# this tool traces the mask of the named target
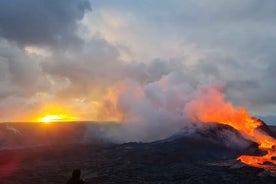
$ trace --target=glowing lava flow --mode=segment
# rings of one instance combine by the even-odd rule
[[[197,96],[196,100],[192,101],[187,107],[187,113],[191,116],[202,122],[206,123],[213,122],[217,122],[231,126],[245,135],[245,136],[258,144],[259,149],[263,150],[267,152],[267,154],[263,156],[255,156],[243,155],[237,158],[237,159],[246,164],[251,166],[263,168],[271,172],[276,173],[276,140],[265,132],[258,128],[264,124],[257,119],[252,117],[245,108],[235,108],[231,102],[224,101],[224,96],[220,89],[213,88],[207,87],[202,90]]]
[[[236,116],[230,117],[221,121],[218,121],[218,122],[229,125],[238,130],[248,137],[253,141],[258,143],[258,148],[267,152],[267,154],[263,156],[255,156],[243,155],[237,158],[237,159],[246,164],[251,166],[263,168],[272,172],[276,172],[276,160],[272,160],[274,155],[276,159],[276,149],[274,149],[275,144],[276,146],[276,141],[271,137],[264,132],[258,129],[257,128],[262,125],[261,122],[254,118],[253,118],[244,110],[245,109],[241,110],[246,112],[241,112],[237,113],[237,114],[239,118],[238,119],[243,121],[237,121]],[[210,114],[207,116],[203,116],[201,120],[202,121],[207,123],[208,122],[217,122]],[[274,166],[271,164],[275,164]]]
[[[259,131],[256,131],[256,135],[255,140],[259,145],[258,148],[267,152],[266,155],[262,156],[255,156],[243,155],[237,158],[237,159],[246,164],[251,166],[263,168],[271,172],[276,173],[276,151],[275,147],[276,143],[276,140],[264,133]]]

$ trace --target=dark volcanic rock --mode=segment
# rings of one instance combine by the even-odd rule
[[[211,160],[228,159],[232,159],[242,154],[251,154],[255,153],[258,149],[258,144],[251,141],[243,137],[238,131],[231,127],[227,125],[212,123],[214,124],[207,124],[198,129],[194,132],[189,134],[179,133],[167,139],[153,143],[157,147],[161,149],[159,150],[164,150],[168,151],[172,150],[172,152],[178,150],[178,151],[182,150],[183,154],[182,155],[188,160]]]
[[[264,132],[268,135],[272,137],[276,138],[274,133],[273,133],[269,127],[265,122],[258,118],[253,117],[253,119],[254,119],[261,123],[261,126],[258,127],[257,130],[260,130]]]
[[[151,143],[140,143],[108,144],[105,142],[98,142],[91,144],[67,144],[51,145],[18,150],[8,150],[0,152],[0,160],[1,164],[0,169],[0,183],[7,184],[46,184],[65,183],[70,176],[73,169],[80,168],[83,173],[83,177],[87,183],[95,183],[99,184],[106,183],[181,183],[197,184],[204,183],[227,183],[232,184],[241,183],[266,183],[268,184],[276,182],[274,177],[268,174],[262,169],[249,167],[235,160],[236,156],[242,154],[250,149],[254,150],[254,143],[247,140],[235,130],[229,126],[214,124],[188,134],[184,131],[169,138]],[[3,168],[3,163],[10,163],[18,157],[14,170],[8,171]],[[238,144],[239,140],[242,144]]]

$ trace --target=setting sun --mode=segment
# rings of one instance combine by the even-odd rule
[[[73,121],[77,120],[77,118],[72,116],[66,115],[46,115],[41,118],[39,118],[38,117],[37,122],[48,123],[53,122],[68,121]]]

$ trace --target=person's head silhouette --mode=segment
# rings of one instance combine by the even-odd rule
[[[72,174],[72,178],[77,179],[79,179],[81,175],[81,171],[78,169],[74,169],[76,170],[73,170]]]
[[[84,184],[85,183],[84,180],[83,181],[80,177],[81,175],[81,171],[79,169],[75,169],[74,171],[73,169],[72,176],[67,182],[67,184]]]

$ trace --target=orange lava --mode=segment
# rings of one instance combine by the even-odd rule
[[[221,122],[221,123],[229,125],[238,130],[252,140],[258,143],[259,145],[258,144],[259,149],[263,150],[267,152],[267,154],[263,156],[255,156],[243,155],[237,158],[237,159],[246,164],[255,167],[263,168],[271,172],[276,172],[276,160],[272,160],[274,155],[276,159],[276,150],[272,148],[274,148],[276,144],[276,140],[268,135],[264,132],[260,130],[256,129],[262,124],[257,119],[253,118],[249,115],[245,109],[241,109],[243,110],[238,111],[232,115],[226,114],[226,118],[220,117],[224,115],[225,114],[215,114],[213,117],[212,114],[208,114],[208,116],[203,116],[201,117],[201,121],[206,122]],[[226,111],[224,112],[228,112],[230,111]]]
[[[276,160],[274,160],[276,155],[276,150],[272,148],[268,148],[266,149],[262,149],[267,151],[267,154],[263,156],[255,156],[243,155],[237,158],[237,160],[239,160],[244,163],[251,166],[256,167],[262,168],[273,173],[276,173]]]
[[[189,104],[188,108],[188,112],[192,115],[196,114],[196,119],[202,122],[208,123],[213,122],[217,122],[231,126],[240,132],[248,138],[257,143],[258,143],[258,148],[268,153],[263,156],[256,156],[242,155],[236,159],[246,164],[255,167],[263,168],[271,172],[276,173],[276,140],[263,131],[257,128],[263,124],[257,119],[253,117],[249,114],[245,108],[237,108],[233,106],[231,102],[225,101],[223,93],[222,94],[220,90],[212,88],[206,88],[200,92],[197,97],[196,100]]]

